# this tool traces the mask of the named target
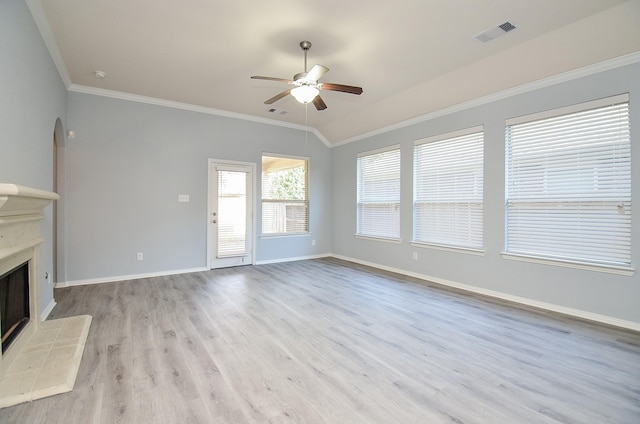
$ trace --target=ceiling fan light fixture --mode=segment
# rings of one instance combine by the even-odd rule
[[[307,85],[301,85],[291,90],[291,93],[297,101],[303,104],[307,104],[312,102],[319,93],[319,90],[315,87]]]

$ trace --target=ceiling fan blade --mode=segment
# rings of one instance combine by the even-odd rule
[[[284,91],[269,99],[264,102],[266,104],[271,104],[285,97],[290,94],[291,90],[291,89]]]
[[[323,110],[327,108],[327,106],[323,100],[320,96],[321,95],[318,95],[314,98],[313,103],[314,105],[318,111]]]
[[[251,76],[251,79],[255,79],[266,80],[282,82],[289,83],[293,83],[293,81],[287,79],[274,77],[258,76]]]
[[[316,64],[308,71],[305,77],[306,80],[314,81],[318,81],[323,75],[329,71],[330,70],[326,67],[321,65]]]
[[[342,92],[359,95],[363,92],[363,89],[360,87],[331,83],[322,83],[318,85],[321,90],[337,91]]]

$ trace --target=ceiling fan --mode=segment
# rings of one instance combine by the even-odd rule
[[[288,80],[283,78],[259,76],[251,76],[252,79],[270,80],[287,83],[296,86],[280,93],[264,102],[266,104],[271,104],[285,97],[290,94],[299,102],[304,104],[313,103],[317,110],[325,110],[327,106],[319,94],[320,90],[335,91],[359,95],[364,91],[361,87],[339,84],[323,82],[319,82],[320,78],[330,70],[327,67],[317,64],[307,71],[307,53],[312,44],[308,41],[301,41],[300,46],[304,52],[304,72],[300,73],[294,75],[292,80]]]

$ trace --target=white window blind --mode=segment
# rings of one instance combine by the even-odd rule
[[[432,244],[466,248],[478,249],[483,247],[483,129],[479,127],[435,138],[417,141],[414,147],[414,241]]]
[[[506,218],[507,222],[507,252],[599,265],[630,266],[631,246],[631,158],[629,128],[629,110],[628,95],[586,104],[578,111],[550,113],[548,117],[527,121],[527,116],[512,123],[507,122],[506,134],[507,188]]]
[[[308,160],[304,159],[288,157],[282,157],[263,155],[262,160],[262,234],[284,234],[305,233],[309,231],[308,196]]]
[[[365,152],[358,155],[357,162],[357,234],[365,236],[398,239],[400,235],[400,150],[399,146],[393,146],[387,149],[370,152]]]

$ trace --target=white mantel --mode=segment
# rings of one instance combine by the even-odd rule
[[[12,184],[8,184],[0,183],[0,217],[4,216],[32,214],[40,214],[43,209],[53,200],[59,200],[59,195],[55,193],[43,190]]]
[[[25,262],[29,261],[30,322],[25,327],[4,353],[0,355],[0,380],[17,354],[28,341],[31,335],[37,330],[40,316],[39,305],[39,246],[43,240],[40,229],[40,222],[43,218],[43,209],[59,197],[56,193],[13,184],[0,184],[0,276]]]

